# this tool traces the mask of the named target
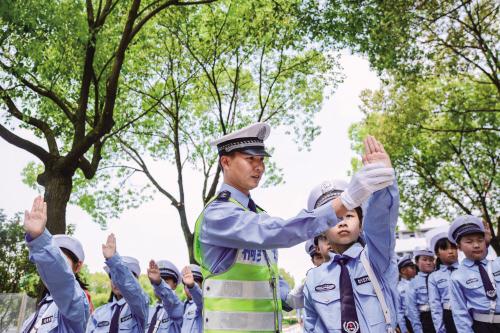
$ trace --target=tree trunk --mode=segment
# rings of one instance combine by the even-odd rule
[[[66,209],[72,190],[72,177],[58,174],[45,173],[40,175],[38,183],[45,187],[45,191],[44,198],[47,203],[47,229],[53,234],[66,234]]]
[[[498,237],[500,232],[500,217],[497,221],[497,232],[495,233],[492,223],[489,221],[488,220],[488,225],[489,225],[492,237],[490,244],[493,248],[498,256],[499,254],[500,256],[500,238]]]
[[[194,258],[193,242],[194,240],[194,232],[190,231],[185,210],[185,206],[182,202],[179,207],[176,207],[178,211],[181,223],[181,227],[188,249],[189,258],[189,262],[194,264],[198,264]]]

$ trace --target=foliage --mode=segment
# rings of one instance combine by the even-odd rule
[[[288,284],[291,290],[292,289],[295,287],[295,281],[292,275],[284,269],[283,268],[279,268],[279,274]]]
[[[397,173],[402,202],[401,216],[406,223],[414,227],[430,216],[439,216],[451,220],[459,214],[476,214],[481,216],[492,225],[498,225],[499,197],[499,178],[497,172],[500,154],[499,121],[500,102],[494,85],[480,83],[451,76],[445,76],[401,84],[394,81],[377,91],[365,91],[362,96],[363,103],[362,109],[366,116],[363,121],[353,126],[350,133],[354,148],[359,151],[361,147],[361,140],[368,133],[374,135],[382,141],[390,155]]]
[[[0,256],[2,259],[0,262],[0,281],[3,281],[0,285],[0,292],[13,293],[17,293],[25,290],[30,296],[35,297],[37,293],[34,287],[38,281],[35,265],[29,261],[29,254],[24,237],[24,231],[20,222],[21,214],[17,214],[12,218],[8,219],[1,209],[0,212]]]

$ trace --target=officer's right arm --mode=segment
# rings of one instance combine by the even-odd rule
[[[429,277],[428,282],[428,287],[429,303],[431,310],[432,320],[437,333],[445,332],[443,321],[443,310],[441,302],[438,288],[436,278],[436,274],[432,273]]]
[[[318,315],[314,307],[314,304],[310,297],[310,294],[307,285],[304,288],[304,305],[305,313],[304,328],[304,332],[310,333],[314,333],[315,331],[316,324],[318,320]]]
[[[420,313],[417,306],[416,299],[416,291],[413,284],[410,284],[406,292],[406,298],[407,316],[412,325],[413,329],[415,333],[423,333],[423,332],[420,320]]]
[[[291,247],[315,236],[337,224],[337,218],[334,210],[331,205],[325,205],[311,211],[303,210],[296,216],[287,220],[270,216],[264,212],[259,214],[246,210],[238,204],[227,201],[216,200],[205,208],[203,223],[201,227],[200,238],[201,242],[209,245],[232,248],[270,249]]]
[[[465,296],[458,280],[459,279],[454,279],[455,271],[451,276],[449,283],[450,301],[453,306],[452,313],[456,328],[458,332],[473,332],[472,325],[473,321],[469,312],[467,311],[466,300]]]

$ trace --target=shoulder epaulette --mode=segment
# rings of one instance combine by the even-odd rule
[[[216,200],[221,201],[228,201],[231,196],[231,193],[228,191],[222,191],[218,193]]]

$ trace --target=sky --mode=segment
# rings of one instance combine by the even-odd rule
[[[306,207],[309,191],[316,185],[325,180],[337,178],[348,180],[351,159],[354,155],[348,135],[349,125],[364,118],[359,109],[360,102],[359,95],[363,89],[377,89],[381,84],[375,72],[370,69],[368,61],[358,56],[343,51],[340,61],[345,78],[331,96],[327,96],[319,113],[315,116],[315,121],[322,129],[320,136],[312,143],[310,151],[299,151],[291,138],[278,131],[272,131],[268,143],[275,148],[272,158],[283,169],[285,183],[271,188],[258,188],[252,191],[252,198],[271,215],[289,219]],[[69,206],[67,210],[67,222],[76,225],[75,236],[82,242],[86,257],[85,261],[91,272],[102,272],[104,264],[101,247],[108,234],[112,232],[116,235],[118,252],[122,255],[134,256],[140,261],[143,274],[150,259],[169,259],[180,269],[188,264],[188,254],[181,229],[177,212],[161,194],[157,194],[153,200],[135,209],[124,212],[119,219],[109,220],[106,231],[91,220],[87,214],[77,207]],[[32,155],[9,144],[0,138],[0,156],[5,156],[1,169],[0,206],[10,218],[14,213],[30,209],[33,199],[38,193],[22,183],[21,171],[28,162],[36,160]],[[307,271],[312,265],[302,243],[293,247],[279,250],[279,266],[291,273],[297,283],[303,279]],[[199,185],[201,177],[194,172],[189,172],[185,177],[187,195],[197,199],[187,201],[188,219],[192,230],[196,219],[202,208]],[[153,173],[166,176],[160,178],[166,185],[175,184],[175,171],[173,167],[154,166]]]

